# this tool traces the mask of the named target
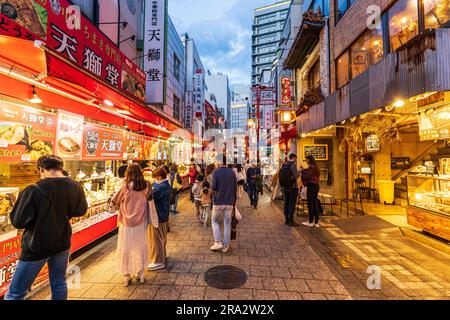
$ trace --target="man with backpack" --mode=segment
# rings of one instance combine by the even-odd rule
[[[284,204],[285,224],[291,226],[300,226],[294,222],[294,215],[299,189],[297,184],[297,180],[299,176],[299,173],[296,164],[297,158],[297,154],[290,154],[288,160],[282,167],[279,173],[279,179],[280,185],[283,189],[284,199]]]

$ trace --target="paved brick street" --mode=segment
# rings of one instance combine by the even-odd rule
[[[169,255],[167,270],[147,273],[147,283],[142,285],[135,282],[126,289],[122,283],[122,277],[115,272],[115,255],[116,235],[74,261],[81,269],[81,288],[68,291],[71,299],[228,299],[244,300],[249,299],[346,299],[449,298],[450,281],[448,273],[450,258],[402,237],[395,230],[387,229],[380,231],[347,235],[334,225],[329,218],[323,221],[323,229],[290,228],[284,225],[284,219],[277,203],[270,202],[268,196],[263,196],[258,210],[251,209],[245,198],[238,205],[244,217],[238,227],[238,239],[232,243],[232,250],[226,254],[210,252],[209,247],[212,243],[212,228],[205,228],[196,221],[192,204],[185,197],[180,203],[179,208],[182,214],[171,218],[171,230],[168,247]],[[204,280],[204,274],[209,268],[223,264],[233,265],[244,269],[249,276],[247,283],[242,288],[226,291],[208,287]],[[366,271],[368,265],[379,265],[382,270],[381,290],[368,290],[366,286],[368,275]],[[32,299],[49,299],[49,288],[33,295]]]

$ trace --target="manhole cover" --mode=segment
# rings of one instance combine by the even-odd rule
[[[248,278],[248,277],[245,271],[239,268],[232,266],[226,265],[222,265],[211,268],[206,271],[204,278],[206,283],[210,286],[215,288],[227,290],[232,289],[238,288],[245,284]]]

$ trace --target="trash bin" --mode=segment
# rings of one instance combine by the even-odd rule
[[[380,203],[385,204],[394,204],[394,188],[395,182],[391,180],[378,180],[379,195]]]

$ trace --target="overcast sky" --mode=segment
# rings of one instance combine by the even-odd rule
[[[251,84],[251,41],[253,9],[276,2],[276,0],[169,0],[169,13],[179,33],[187,32],[195,41],[205,68],[213,73],[220,72],[228,75],[230,80],[231,84]]]

